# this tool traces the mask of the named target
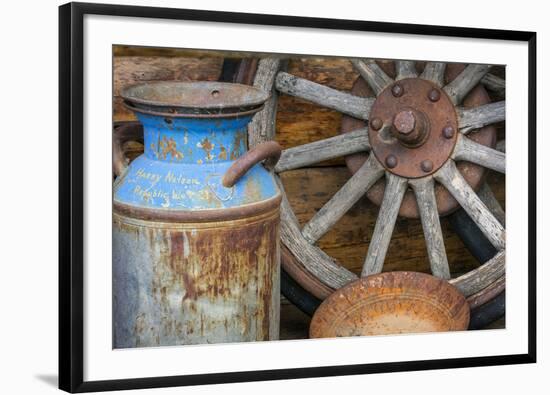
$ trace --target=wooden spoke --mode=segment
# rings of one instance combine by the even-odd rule
[[[446,66],[446,64],[441,62],[427,62],[425,68],[420,77],[421,78],[431,81],[440,87],[444,85],[444,77]]]
[[[436,180],[443,184],[447,189],[465,210],[478,226],[495,248],[502,251],[505,247],[505,231],[502,226],[480,199],[475,192],[465,180],[457,169],[453,160],[449,160],[444,166],[435,173]]]
[[[378,95],[388,86],[395,82],[394,80],[387,75],[374,61],[364,61],[356,59],[352,59],[351,62],[355,68],[359,73],[365,80],[373,90],[376,95]]]
[[[489,210],[495,217],[504,228],[505,224],[505,213],[503,209],[489,186],[486,182],[484,182],[478,192],[478,195],[482,202],[486,205]]]
[[[466,108],[457,108],[459,127],[462,133],[466,134],[472,130],[480,128],[485,126],[491,124],[505,120],[505,101],[499,101],[472,108],[464,109]]]
[[[417,74],[414,61],[410,61],[398,60],[399,61],[395,61],[396,70],[397,74],[396,80],[400,80],[406,78],[413,78],[417,77]]]
[[[256,87],[271,93],[271,95],[261,111],[256,114],[248,126],[249,145],[251,148],[263,142],[273,139],[275,134],[275,128],[277,104],[278,101],[277,92],[274,88],[274,81],[277,73],[284,64],[286,62],[278,58],[261,58],[258,64],[253,85]]]
[[[313,217],[302,229],[302,235],[309,243],[313,244],[329,230],[370,188],[382,175],[384,171],[382,167],[374,156],[370,155],[366,162],[362,166],[344,185]]]
[[[489,65],[485,65],[471,64],[466,67],[455,79],[443,88],[455,105],[461,103],[464,98],[480,81],[487,73],[491,66]]]
[[[284,150],[278,163],[275,168],[275,172],[280,172],[299,168],[323,161],[360,152],[370,151],[370,147],[368,139],[368,128],[362,128],[333,137]]]
[[[374,98],[363,98],[339,91],[311,81],[294,76],[285,72],[279,72],[276,78],[275,83],[276,89],[284,93],[309,101],[363,120],[368,120],[370,110],[375,100]]]
[[[454,279],[449,280],[449,283],[455,286],[467,297],[477,293],[482,290],[491,285],[505,274],[505,250],[499,252],[490,260],[478,268]]]
[[[462,160],[477,164],[490,169],[497,171],[501,173],[505,173],[505,154],[499,151],[475,142],[468,138],[459,134],[452,158],[458,161]]]
[[[428,177],[426,178],[412,180],[409,182],[414,191],[420,215],[423,231],[425,236],[426,244],[431,270],[433,275],[440,278],[446,279],[450,279],[450,273],[439,217],[435,195],[433,178]]]
[[[281,240],[290,251],[304,266],[309,272],[328,286],[332,288],[337,289],[356,279],[357,276],[336,262],[319,248],[308,243],[301,235],[298,221],[294,214],[284,191],[284,188],[278,176],[276,176],[277,183],[283,196],[281,204]]]
[[[407,188],[407,180],[387,172],[387,178],[383,200],[378,215],[373,234],[370,241],[364,265],[362,271],[362,276],[366,276],[382,272],[384,262],[402,200]]]
[[[481,83],[488,89],[498,94],[499,96],[504,97],[505,95],[505,80],[490,73],[488,73],[481,79]]]

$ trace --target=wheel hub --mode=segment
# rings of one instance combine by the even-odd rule
[[[387,87],[377,98],[371,110],[369,130],[369,139],[374,155],[386,169],[396,175],[406,178],[417,178],[426,176],[434,173],[448,160],[453,151],[457,138],[458,123],[455,108],[448,96],[439,88],[429,81],[418,78],[411,78],[401,80]]]
[[[475,190],[479,188],[484,178],[485,171],[481,166],[466,162],[458,162],[457,167],[470,186]],[[445,188],[436,183],[435,192],[439,215],[448,215],[459,207],[456,201]],[[496,143],[496,129],[494,125],[488,125],[468,135],[469,139],[485,146],[494,147]],[[467,108],[489,103],[490,98],[483,86],[479,85],[464,98],[462,105]],[[410,190],[405,195],[399,212],[400,216],[411,218],[418,218],[419,216],[415,194]],[[385,183],[382,178],[367,192],[367,196],[375,205],[380,205],[384,195]],[[355,173],[367,159],[368,153],[358,153],[346,156],[345,161],[351,172]],[[342,119],[342,134],[367,126],[364,121],[345,115]],[[354,95],[362,97],[371,97],[375,95],[363,79],[359,77],[355,82],[351,91]],[[466,65],[455,63],[447,64],[445,80],[447,83],[456,78]],[[391,61],[378,64],[390,77],[395,77],[395,70]],[[441,90],[432,92],[430,96],[436,100],[437,94],[441,94]],[[373,120],[371,117],[371,125]]]

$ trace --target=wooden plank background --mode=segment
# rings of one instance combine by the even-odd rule
[[[135,120],[133,114],[124,108],[119,94],[121,89],[132,84],[149,81],[168,80],[186,81],[191,80],[218,80],[224,56],[229,57],[259,56],[250,54],[134,47],[114,47],[114,121]],[[291,204],[299,220],[304,225],[349,178],[350,174],[341,158],[306,168],[282,173],[282,179]],[[287,148],[337,135],[343,116],[339,113],[284,94],[279,97],[276,139],[283,147]],[[377,216],[378,208],[363,197],[319,242],[322,249],[356,273],[360,272]],[[412,270],[428,272],[429,266],[420,220],[398,218],[383,270]],[[303,56],[290,59],[287,72],[344,91],[350,90],[354,81],[358,76],[348,60],[339,58],[320,58]],[[451,271],[455,275],[472,269],[479,265],[451,229],[446,220],[442,218],[442,225]],[[490,171],[487,180],[504,208],[505,188],[504,176]],[[142,150],[141,145],[131,143],[128,147],[134,157]],[[504,138],[504,126],[499,124],[499,138]],[[497,68],[493,73],[503,76],[504,68]]]

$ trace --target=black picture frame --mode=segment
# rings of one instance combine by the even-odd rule
[[[82,392],[256,381],[392,372],[515,364],[536,362],[536,32],[498,30],[332,19],[165,8],[83,3],[69,3],[59,7],[59,388],[71,392]],[[83,275],[83,237],[84,231],[83,208],[83,154],[84,150],[83,127],[83,55],[84,47],[83,18],[88,14],[212,22],[219,22],[294,27],[302,27],[389,33],[520,41],[528,43],[529,74],[528,79],[528,195],[529,258],[528,265],[528,352],[524,354],[352,365],[222,373],[140,378],[100,381],[84,381],[83,374]]]

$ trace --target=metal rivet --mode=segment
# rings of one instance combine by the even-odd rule
[[[430,90],[429,94],[428,95],[429,100],[433,102],[437,102],[440,98],[440,94],[439,90],[434,88],[435,89]]]
[[[444,127],[442,131],[443,135],[445,138],[450,139],[454,137],[454,134],[455,132],[453,127],[449,125],[449,126]]]
[[[403,87],[399,84],[395,84],[392,88],[392,90],[391,90],[394,97],[398,97],[402,96],[403,92]]]
[[[383,125],[383,123],[381,119],[379,118],[374,118],[371,122],[371,127],[375,130],[380,130]]]
[[[432,161],[427,159],[427,160],[422,161],[420,166],[423,171],[427,173],[432,171],[433,169],[433,163]]]
[[[172,122],[172,119],[168,118],[166,118],[164,119],[165,123],[170,124],[172,124],[173,120]]]
[[[212,96],[214,97],[218,97],[220,94],[219,90],[213,90],[211,93]]]
[[[397,158],[393,155],[388,155],[385,160],[386,166],[389,168],[394,168],[396,165],[397,167]]]

